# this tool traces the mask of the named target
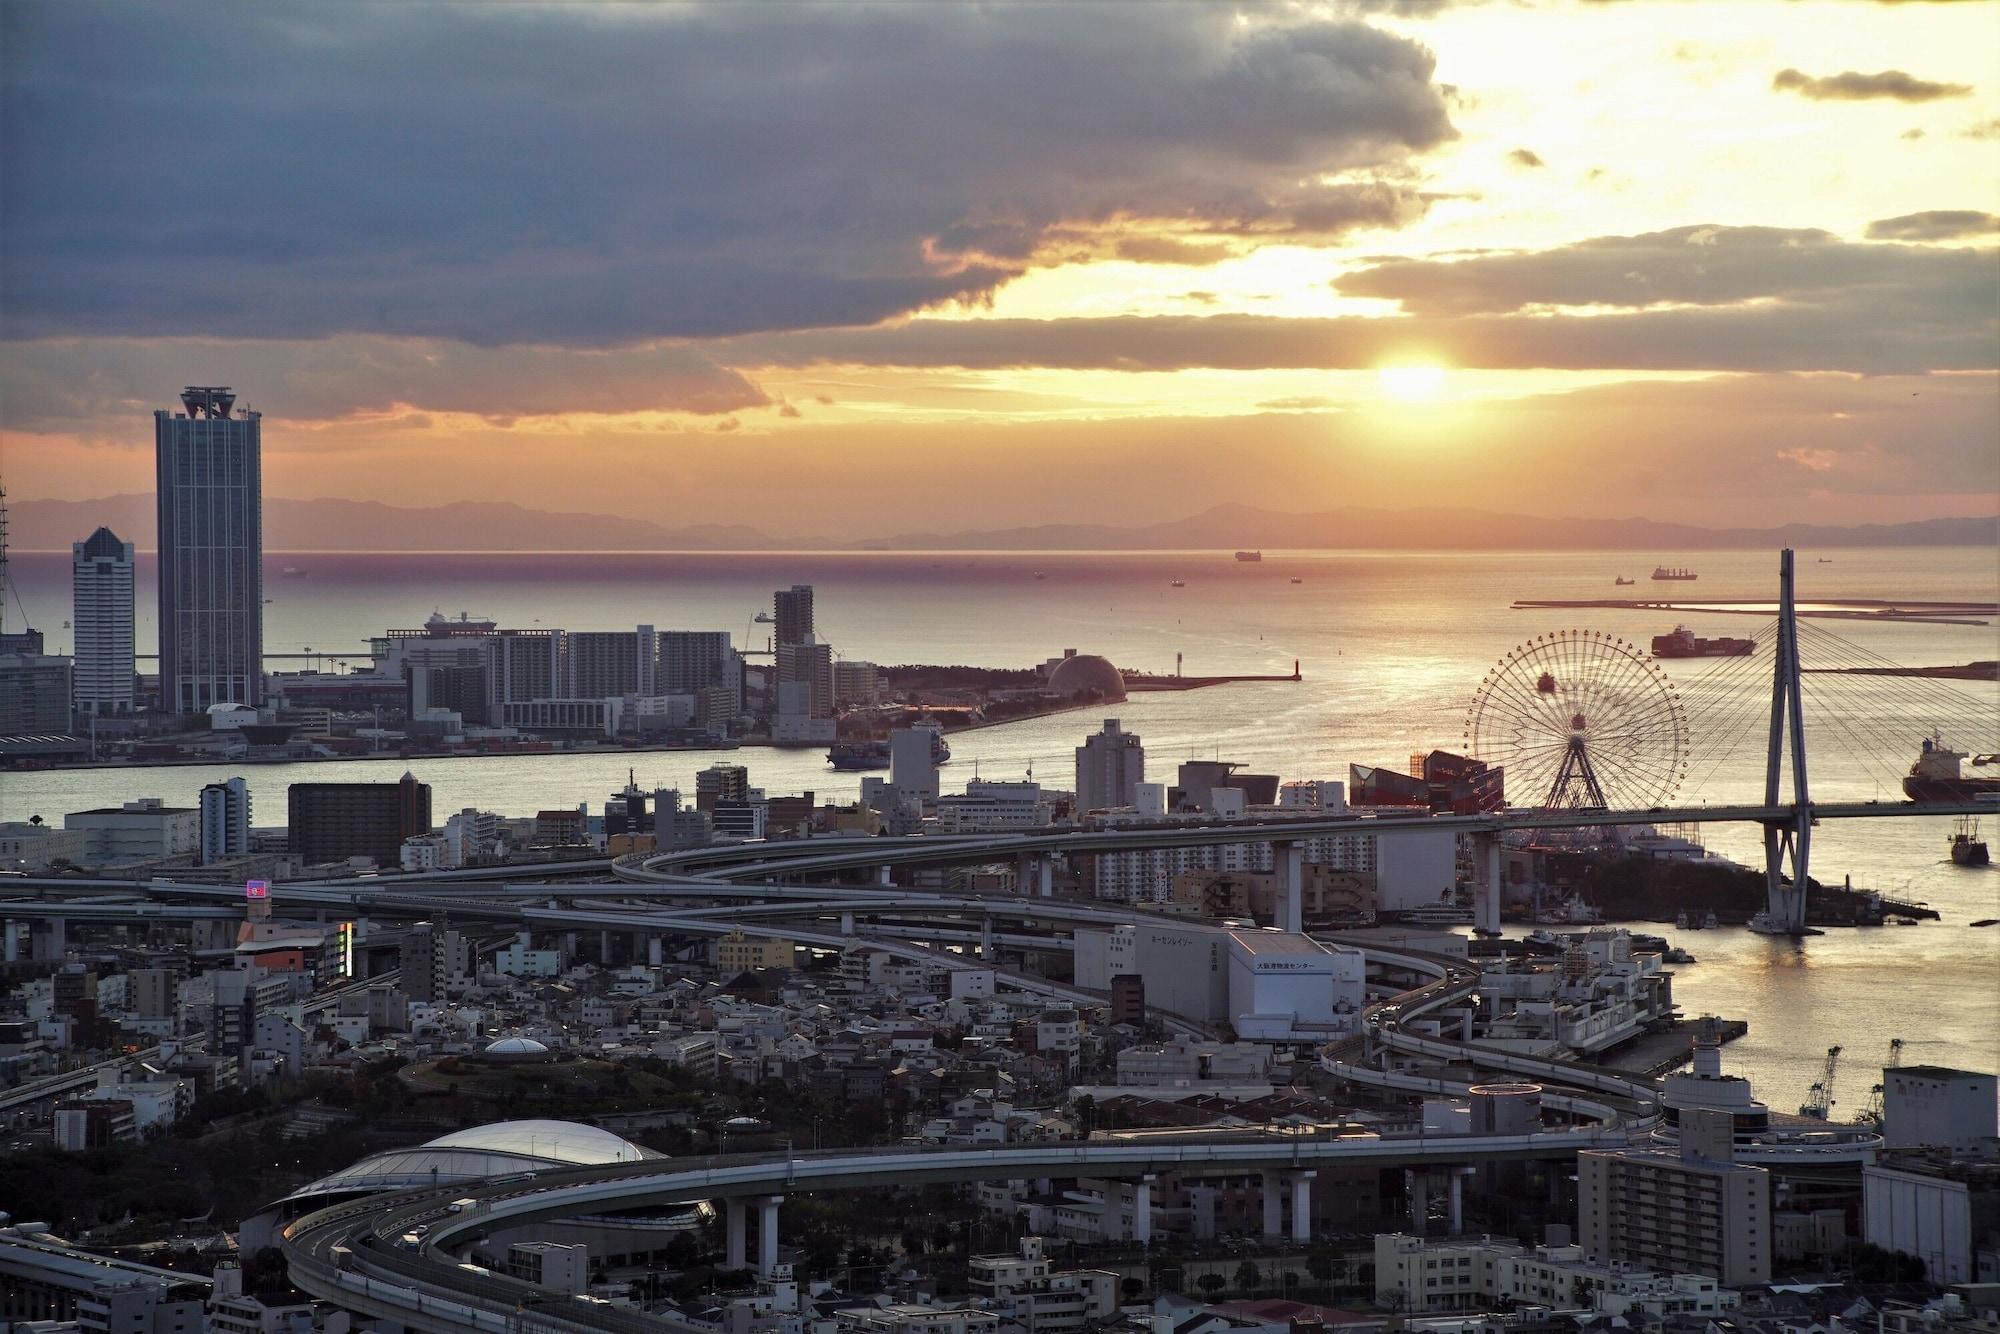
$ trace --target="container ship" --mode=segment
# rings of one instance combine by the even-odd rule
[[[1671,633],[1655,636],[1650,643],[1653,657],[1666,659],[1747,656],[1754,652],[1756,645],[1754,639],[1725,637],[1717,638],[1700,638],[1682,624]]]
[[[1239,562],[1260,562],[1263,558],[1261,550],[1240,550],[1235,552],[1235,559]]]
[[[884,738],[836,743],[829,751],[827,757],[829,763],[835,770],[848,772],[890,768],[891,759],[890,742]],[[952,753],[941,732],[931,730],[931,757],[934,764],[943,764],[949,761]]]
[[[1960,764],[1968,758],[1968,754],[1953,749],[1935,734],[1923,741],[1920,753],[1902,784],[1906,796],[1917,802],[1950,802],[1982,800],[2000,803],[2000,776],[1963,775]],[[1970,756],[1973,767],[2000,767],[2000,755]]]
[[[1694,581],[1698,579],[1698,574],[1686,568],[1658,566],[1651,575],[1651,579],[1655,581]]]

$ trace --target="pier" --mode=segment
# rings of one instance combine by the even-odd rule
[[[1254,682],[1302,682],[1303,678],[1300,663],[1296,660],[1291,674],[1231,674],[1198,676],[1162,675],[1130,671],[1122,672],[1126,690],[1131,693],[1165,691],[1184,691],[1219,685]]]

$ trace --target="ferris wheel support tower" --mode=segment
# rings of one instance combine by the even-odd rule
[[[1779,613],[1767,758],[1765,804],[1780,805],[1786,744],[1789,739],[1792,787],[1791,813],[1786,819],[1764,824],[1768,918],[1782,934],[1804,934],[1812,815],[1809,796],[1795,599],[1794,550],[1787,548],[1781,552]],[[1785,874],[1787,859],[1790,864],[1789,880]]]

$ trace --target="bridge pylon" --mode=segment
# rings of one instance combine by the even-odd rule
[[[1781,805],[1785,753],[1789,742],[1791,765],[1790,817],[1763,824],[1767,881],[1767,915],[1775,932],[1797,935],[1804,933],[1812,814],[1809,793],[1795,599],[1794,552],[1788,548],[1781,552],[1779,615],[1774,660],[1765,796],[1767,808]]]

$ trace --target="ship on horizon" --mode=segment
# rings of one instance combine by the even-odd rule
[[[1672,633],[1655,636],[1650,643],[1654,658],[1677,659],[1682,658],[1747,656],[1755,651],[1755,639],[1722,637],[1712,639],[1696,637],[1686,625],[1677,625]]]
[[[1262,550],[1239,550],[1234,553],[1235,561],[1250,563],[1261,562],[1263,558]]]
[[[1694,581],[1698,579],[1698,575],[1691,570],[1681,567],[1673,567],[1657,566],[1650,578],[1655,581]]]

